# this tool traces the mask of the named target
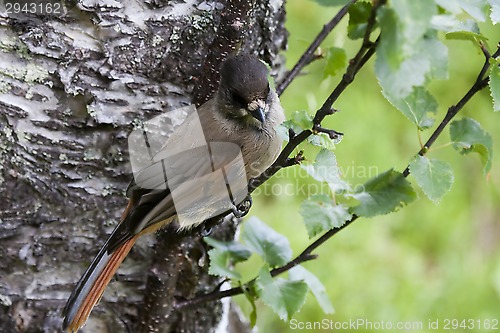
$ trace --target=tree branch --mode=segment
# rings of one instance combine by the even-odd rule
[[[322,106],[316,113],[313,119],[313,129],[304,130],[297,135],[291,138],[280,154],[275,162],[263,173],[249,182],[249,193],[253,192],[257,187],[261,185],[282,168],[286,166],[286,161],[295,148],[321,127],[321,123],[324,118],[329,115],[334,114],[337,110],[332,108],[333,104],[344,90],[352,83],[356,75],[374,53],[380,37],[380,35],[375,42],[370,42],[369,39],[375,24],[376,13],[379,7],[385,4],[387,0],[380,0],[377,4],[373,6],[371,13],[365,32],[363,43],[354,58],[350,61],[345,73],[340,81]]]
[[[500,43],[497,47],[497,51],[491,56],[485,47],[481,43],[481,47],[485,56],[485,62],[476,80],[472,86],[457,104],[450,107],[449,108],[445,116],[439,125],[417,154],[423,156],[434,143],[441,134],[448,124],[464,106],[476,93],[484,88],[488,85],[489,79],[488,75],[485,77],[490,66],[490,58],[496,59],[500,54]],[[409,165],[402,173],[406,177],[410,174]]]
[[[341,20],[347,13],[350,6],[358,0],[352,0],[344,6],[334,17],[331,21],[324,25],[323,29],[321,31],[316,37],[305,52],[298,61],[293,68],[286,76],[276,89],[276,90],[279,97],[287,87],[291,83],[304,67],[311,63],[315,58],[314,53],[323,41],[337,25]]]

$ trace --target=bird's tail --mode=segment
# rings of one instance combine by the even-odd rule
[[[139,235],[136,235],[123,243],[111,253],[108,253],[108,246],[105,244],[90,265],[83,275],[69,298],[63,311],[64,320],[63,323],[63,329],[71,333],[75,332],[84,325],[93,308],[100,300],[106,287],[117,270],[135,243]]]

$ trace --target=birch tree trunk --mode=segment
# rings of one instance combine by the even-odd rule
[[[131,168],[128,162],[127,137],[132,130],[162,112],[194,103],[200,105],[209,98],[217,87],[219,64],[226,55],[237,51],[257,54],[278,69],[283,62],[276,54],[286,46],[285,15],[282,0],[213,1],[191,0],[164,1],[158,0],[135,1],[90,0],[62,2],[62,13],[7,14],[0,8],[0,270],[0,332],[60,332],[60,313],[71,290],[118,220],[126,202],[124,192],[131,178]],[[247,330],[229,309],[229,302],[213,302],[178,311],[172,308],[176,298],[187,298],[216,289],[221,280],[208,274],[207,249],[198,231],[183,235],[169,231],[140,240],[119,270],[82,332],[208,332],[217,330],[238,332]],[[231,240],[238,222],[228,221],[214,228],[212,236]]]

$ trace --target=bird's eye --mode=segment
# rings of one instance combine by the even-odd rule
[[[242,96],[235,92],[231,92],[231,98],[235,105],[237,105],[243,108],[244,107],[246,107],[247,103],[245,99]]]

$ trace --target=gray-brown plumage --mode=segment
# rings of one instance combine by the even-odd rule
[[[93,308],[99,301],[108,283],[140,235],[156,231],[174,221],[178,223],[179,228],[191,228],[203,222],[200,216],[217,213],[217,202],[205,201],[206,195],[192,187],[183,188],[182,184],[197,177],[211,175],[214,170],[223,170],[225,179],[233,180],[240,177],[246,181],[259,175],[269,167],[279,154],[282,142],[273,129],[284,121],[284,114],[277,95],[269,85],[267,67],[255,57],[247,55],[237,55],[226,60],[221,67],[221,79],[218,91],[214,97],[199,108],[196,117],[188,118],[177,128],[154,158],[155,162],[137,174],[127,190],[129,202],[121,220],[84,274],[71,294],[63,311],[63,328],[69,332],[75,332],[84,324]],[[207,145],[199,146],[203,140],[190,132],[198,117]],[[195,147],[187,151],[169,155],[173,147]],[[243,160],[243,165],[233,161],[234,155],[240,153]],[[167,185],[160,171],[166,168],[169,175]],[[144,179],[155,185],[145,188],[138,179]],[[239,148],[235,154],[224,149],[233,146]],[[187,210],[180,219],[179,204]],[[209,193],[213,197],[217,197],[219,193]],[[207,148],[212,155],[203,153]],[[161,159],[163,169],[158,168]],[[175,204],[173,194],[177,195]],[[238,189],[230,188],[236,193]]]

